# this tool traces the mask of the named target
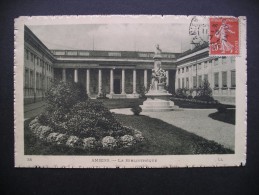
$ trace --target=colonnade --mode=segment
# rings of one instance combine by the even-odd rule
[[[121,69],[121,94],[125,95],[126,94],[125,89],[125,69]],[[114,93],[114,69],[110,69],[110,93],[108,94],[113,95]],[[98,69],[98,94],[101,94],[102,92],[102,69]],[[90,93],[90,69],[86,69],[86,90],[89,95]],[[137,80],[136,69],[133,69],[133,94],[137,94],[136,88],[137,88],[136,84]],[[144,69],[144,85],[145,89],[148,89],[148,83],[147,79],[148,79],[147,73],[147,69]],[[74,69],[74,82],[78,83],[78,69]],[[62,70],[62,80],[65,81],[66,81],[66,70],[64,67]],[[167,77],[166,83],[169,84],[169,71],[166,71]]]

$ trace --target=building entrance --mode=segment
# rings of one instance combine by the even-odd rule
[[[114,93],[116,94],[120,94],[120,79],[114,79]]]

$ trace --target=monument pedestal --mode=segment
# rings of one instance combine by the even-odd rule
[[[146,94],[147,100],[142,103],[144,104],[139,107],[141,107],[143,112],[162,112],[171,111],[175,109],[178,109],[179,107],[174,105],[174,102],[169,99],[171,95],[170,93],[169,93],[165,90],[161,91],[157,90],[151,90]]]

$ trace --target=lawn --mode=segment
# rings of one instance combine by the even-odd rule
[[[25,132],[24,136],[25,144],[25,154],[30,155],[175,155],[198,154],[230,154],[234,153],[232,150],[224,148],[223,146],[218,144],[213,141],[209,141],[201,137],[162,121],[158,119],[154,119],[147,116],[131,116],[121,115],[117,114],[116,117],[123,125],[130,126],[139,130],[143,133],[145,140],[144,142],[134,148],[128,149],[118,150],[114,152],[109,151],[86,151],[77,149],[73,149],[66,147],[62,147],[43,142],[34,137],[32,133],[28,127],[30,120],[25,121]]]
[[[210,117],[215,120],[219,120],[219,121],[235,125],[235,111],[237,110],[233,109],[226,109],[226,111],[224,112],[216,112],[209,115],[209,117]]]

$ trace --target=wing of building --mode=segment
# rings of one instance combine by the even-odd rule
[[[25,26],[24,39],[24,103],[27,104],[43,100],[45,95],[46,90],[50,87],[52,81],[59,80],[79,82],[84,85],[89,96],[93,98],[105,93],[110,98],[138,98],[141,91],[149,89],[151,78],[151,72],[154,65],[153,57],[155,53],[151,52],[123,51],[107,51],[85,50],[49,50],[35,35],[27,26]],[[183,53],[162,53],[162,68],[166,70],[167,78],[166,82],[170,93],[174,93],[177,88],[195,88],[200,85],[204,79],[208,79],[213,90],[213,96],[220,101],[228,103],[234,104],[235,100],[235,59],[230,57],[209,57],[208,50],[208,45],[203,45],[202,47],[187,51]]]

